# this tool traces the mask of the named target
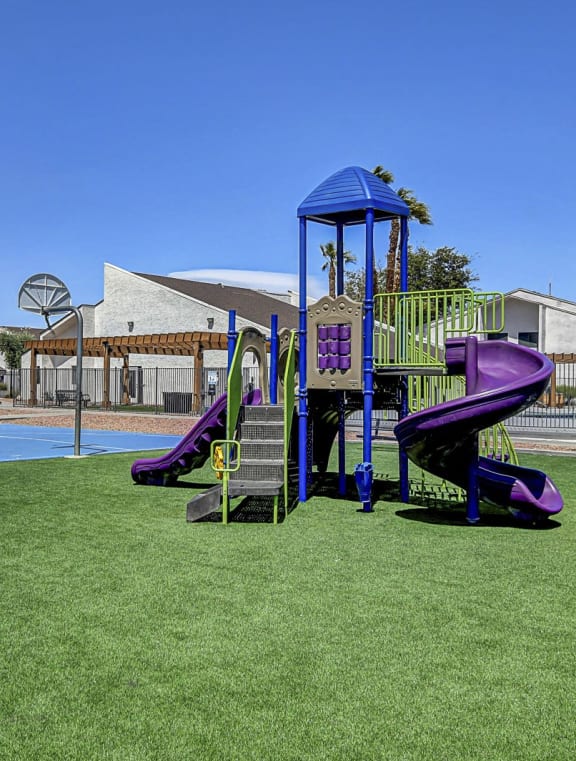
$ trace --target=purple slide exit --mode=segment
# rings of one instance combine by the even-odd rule
[[[448,339],[446,343],[446,364],[450,375],[466,375],[466,395],[407,416],[397,424],[394,430],[398,442],[414,463],[435,475],[466,489],[469,469],[475,460],[475,435],[481,430],[492,426],[523,410],[536,401],[546,388],[554,366],[546,356],[529,348],[499,340],[477,341],[476,337]],[[554,483],[544,472],[480,456],[478,474],[480,499],[508,509],[517,518],[527,520],[541,519],[559,512],[563,506],[563,499]]]
[[[136,460],[133,464],[131,470],[132,478],[137,484],[167,486],[173,485],[179,476],[187,474],[193,469],[202,467],[209,457],[211,441],[225,438],[226,428],[227,394],[222,394],[204,414],[178,444],[175,448],[160,457]],[[242,403],[250,405],[258,405],[262,403],[262,395],[260,389],[255,389],[244,396]]]

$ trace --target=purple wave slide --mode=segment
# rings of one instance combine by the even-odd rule
[[[136,460],[133,464],[131,470],[132,479],[138,484],[167,486],[173,485],[179,476],[189,473],[192,469],[202,467],[209,457],[211,441],[225,438],[226,428],[227,394],[222,394],[213,404],[174,448],[160,457]],[[251,405],[258,405],[262,403],[262,394],[260,389],[256,389],[246,394],[241,403]]]

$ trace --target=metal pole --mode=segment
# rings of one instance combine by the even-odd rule
[[[341,496],[345,496],[346,492],[345,444],[345,399],[344,392],[340,390],[336,392],[337,398],[338,422],[338,492]],[[337,271],[336,294],[338,297],[344,293],[344,224],[339,222],[337,226]]]
[[[472,436],[472,441],[469,466],[468,467],[466,520],[472,525],[478,523],[480,519],[479,494],[479,480],[478,476],[479,462],[479,437],[477,433]],[[469,336],[466,342],[465,367],[466,396],[474,393],[478,378],[478,345],[476,336]]]
[[[75,313],[77,320],[77,384],[76,405],[75,424],[74,447],[74,454],[76,457],[80,456],[81,442],[81,426],[82,404],[83,394],[82,389],[83,367],[83,320],[82,315],[79,309],[75,307],[69,308]]]
[[[364,347],[363,370],[363,465],[372,464],[372,447],[371,436],[373,401],[373,345],[374,323],[373,298],[374,282],[373,278],[374,260],[374,250],[373,243],[375,214],[373,209],[366,209],[366,231],[365,282],[364,319]],[[372,512],[372,506],[369,498],[363,501],[362,512]]]
[[[408,232],[407,217],[401,217],[400,222],[400,249],[401,255],[400,268],[400,290],[405,293],[408,289]],[[404,449],[400,446],[399,451],[399,467],[400,497],[402,503],[409,503],[409,468],[408,455]],[[408,376],[402,376],[401,381],[400,418],[402,419],[408,415]],[[400,324],[395,329],[402,331],[406,330],[407,326]],[[401,337],[400,345],[404,347],[404,336]],[[403,314],[403,310],[400,310],[400,314]],[[402,356],[402,361],[406,358]]]
[[[344,292],[344,227],[342,223],[338,223],[336,231],[337,233],[337,271],[336,294],[341,296]]]
[[[236,329],[236,310],[229,310],[229,322],[227,338],[228,340],[228,374],[230,371],[236,346],[238,335]]]
[[[278,315],[274,314],[271,317],[271,330],[270,353],[270,400],[271,404],[277,404],[278,374]]]
[[[298,462],[299,500],[303,502],[307,501],[307,486],[308,468],[307,445],[308,412],[307,395],[307,369],[306,354],[307,324],[306,281],[307,236],[306,217],[300,217],[299,223],[299,354],[298,427]]]
[[[364,312],[364,349],[363,368],[364,422],[363,445],[363,460],[371,463],[371,433],[373,393],[373,340],[374,324],[373,301],[373,247],[374,209],[366,209],[366,230],[365,289]]]
[[[83,318],[79,308],[72,306],[64,307],[47,307],[43,308],[41,313],[44,315],[67,312],[72,312],[76,315],[77,323],[77,357],[76,380],[75,430],[74,433],[74,457],[81,457],[81,441],[82,388],[83,352]]]

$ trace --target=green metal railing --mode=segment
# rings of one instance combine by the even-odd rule
[[[293,330],[291,332],[283,380],[284,386],[284,463],[283,471],[284,479],[284,507],[286,512],[288,505],[288,493],[289,489],[288,472],[288,466],[289,450],[296,395],[295,375],[296,367],[296,339],[297,331]]]
[[[222,478],[222,523],[227,525],[229,514],[229,473],[237,471],[240,467],[240,458],[241,446],[239,441],[233,440],[215,440],[211,442],[210,453],[210,460],[212,469]],[[221,463],[215,455],[219,448],[221,455]]]
[[[382,368],[391,366],[402,367],[416,367],[443,366],[445,339],[449,337],[476,333],[495,334],[504,331],[504,305],[503,294],[496,292],[477,293],[469,289],[453,289],[383,294],[377,294],[374,299],[374,366]]]

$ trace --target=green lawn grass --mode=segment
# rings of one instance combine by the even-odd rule
[[[167,489],[132,485],[129,470],[135,455],[0,464],[0,759],[153,760],[381,759],[420,761],[463,759],[572,761],[576,754],[575,565],[574,458],[523,456],[522,463],[547,470],[562,490],[567,504],[549,530],[516,529],[503,513],[474,528],[463,524],[461,511],[429,511],[379,499],[372,514],[359,514],[354,501],[318,494],[295,509],[284,523],[186,524],[185,507],[196,487]],[[383,447],[374,451],[375,471],[396,473],[395,453]],[[190,484],[215,483],[206,468],[187,477]],[[361,447],[351,446],[350,464],[361,459]]]

